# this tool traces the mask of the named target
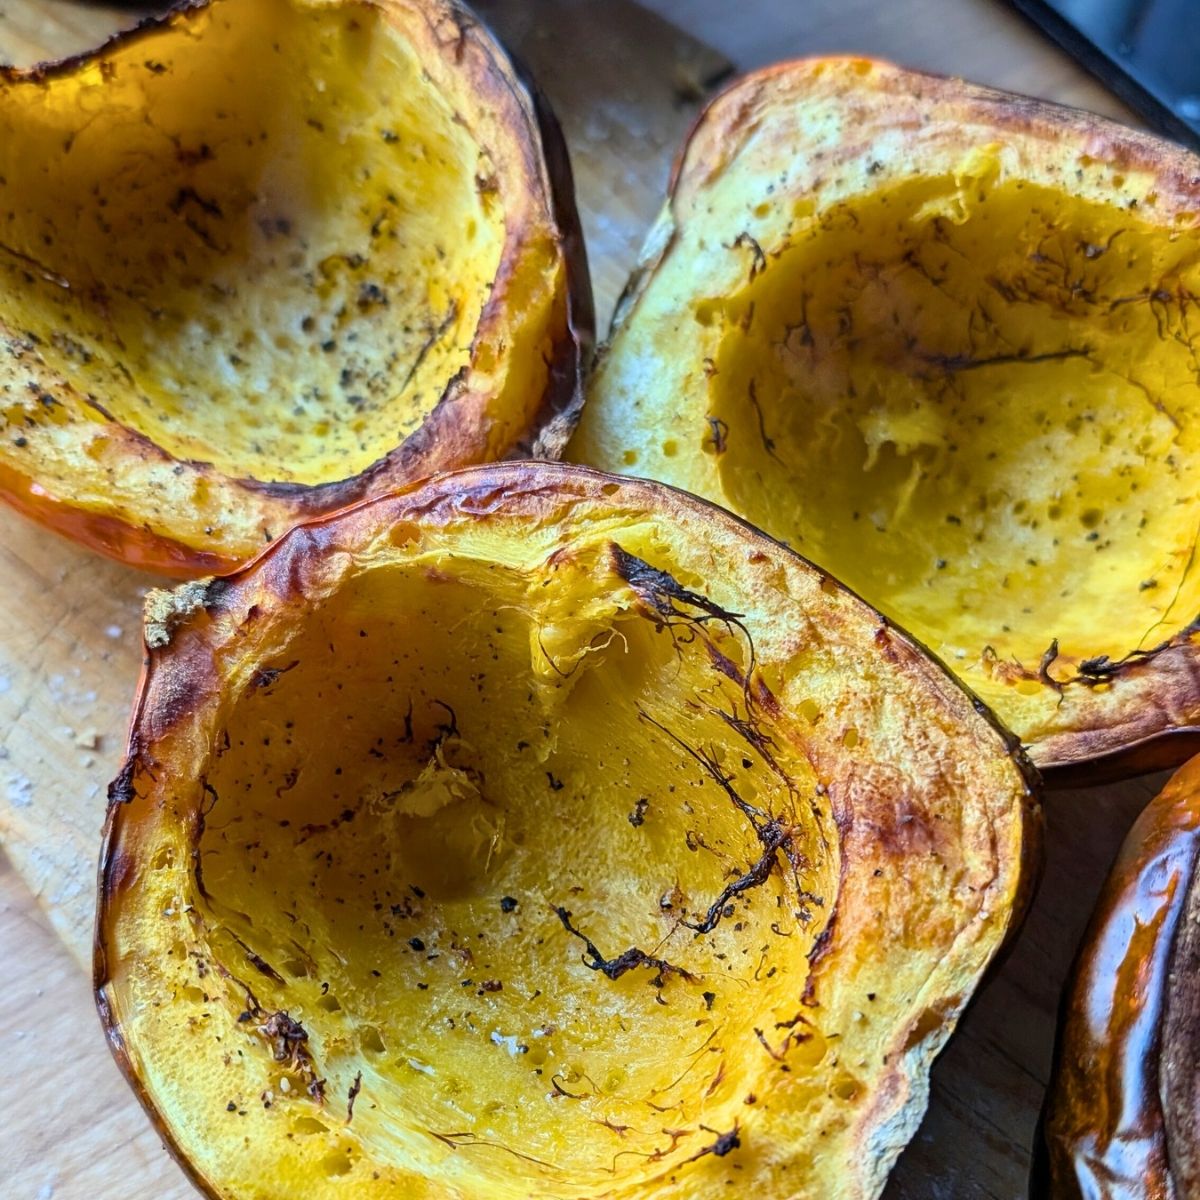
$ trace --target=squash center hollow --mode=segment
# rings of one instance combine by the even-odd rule
[[[710,380],[710,419],[722,422],[721,486],[736,509],[830,571],[925,642],[993,703],[1004,688],[992,678],[1017,662],[1034,692],[1038,667],[1056,639],[1059,657],[1050,670],[1065,678],[1083,661],[1152,647],[1172,636],[1200,612],[1200,575],[1193,566],[1200,521],[1200,458],[1196,420],[1200,277],[1193,244],[1133,213],[1024,183],[935,178],[913,181],[832,206],[808,222],[723,309],[726,329]],[[705,301],[696,317],[711,322],[714,301]]]
[[[0,324],[33,339],[46,363],[105,414],[180,459],[211,463],[228,476],[312,485],[355,476],[417,429],[464,364],[500,259],[505,227],[500,197],[482,184],[497,174],[487,152],[377,7],[263,0],[229,20],[221,3],[187,16],[195,37],[160,41],[188,52],[151,57],[136,38],[70,74],[52,76],[39,90],[18,84],[0,110]]]
[[[737,1127],[782,1041],[796,1082],[825,1056],[825,1038],[807,1026],[800,1000],[811,950],[835,898],[837,857],[815,825],[813,779],[780,738],[754,744],[721,714],[747,716],[736,667],[748,656],[742,632],[715,622],[669,629],[639,610],[632,590],[596,595],[594,574],[564,566],[547,587],[516,571],[449,558],[433,566],[373,571],[344,586],[277,660],[263,665],[228,717],[229,747],[210,764],[212,797],[200,844],[202,890],[192,899],[206,927],[207,951],[250,987],[263,1008],[300,1021],[339,1128],[353,1079],[361,1072],[347,1154],[489,1197],[588,1195],[654,1178],[696,1155],[689,1170],[719,1169],[708,1147]],[[299,1078],[289,1100],[300,1128],[332,1121],[304,1095]],[[233,1029],[245,994],[231,986],[224,1016]],[[725,893],[758,864],[761,877]]]

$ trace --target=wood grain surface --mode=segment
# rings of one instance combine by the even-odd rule
[[[0,958],[10,969],[0,996],[0,1105],[0,1195],[7,1200],[172,1200],[192,1194],[115,1072],[91,1009],[88,978],[94,870],[105,785],[117,766],[140,659],[140,596],[154,581],[90,555],[4,511],[0,513],[0,833],[13,867],[0,867]],[[726,68],[722,54],[747,67],[783,57],[856,50],[1122,116],[1121,105],[1001,3],[988,0],[816,0],[784,5],[768,0],[647,0],[657,17],[626,0],[490,0],[481,7],[537,75],[561,116],[574,157],[601,321],[605,322],[648,222],[659,205],[671,155],[695,112],[697,99]],[[962,1200],[1023,1197],[1031,1140],[1048,1070],[1059,994],[1080,931],[1117,845],[1162,777],[1048,797],[1048,868],[1032,914],[1008,959],[995,970],[935,1069],[930,1113],[888,1185],[888,1200]],[[128,18],[129,12],[57,0],[0,0],[0,58],[20,62],[81,49]],[[716,53],[665,21],[671,21],[722,52]]]

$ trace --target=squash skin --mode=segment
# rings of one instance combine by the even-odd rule
[[[148,615],[149,655],[131,726],[127,765],[112,787],[101,863],[95,970],[96,999],[117,1060],[173,1152],[205,1194],[222,1198],[283,1195],[300,1182],[280,1180],[281,1192],[240,1186],[201,1166],[149,1079],[155,1050],[128,1004],[129,953],[148,964],[166,949],[130,943],[130,929],[153,932],[150,924],[124,924],[148,878],[146,858],[155,853],[151,810],[180,802],[171,780],[194,779],[219,733],[209,722],[231,686],[226,670],[246,681],[237,643],[334,591],[363,563],[379,564],[380,555],[436,544],[452,530],[462,548],[502,528],[509,553],[529,558],[528,541],[542,549],[561,543],[556,560],[566,563],[598,530],[617,538],[650,516],[663,545],[689,542],[704,549],[675,560],[709,564],[713,591],[725,569],[759,584],[740,595],[763,669],[771,672],[774,635],[754,617],[777,608],[778,590],[797,589],[834,644],[866,636],[860,649],[869,672],[912,674],[923,700],[919,754],[931,756],[915,771],[931,792],[924,814],[920,792],[893,791],[889,773],[903,764],[873,763],[859,784],[838,785],[838,771],[856,757],[837,735],[806,744],[828,786],[839,839],[838,899],[809,955],[811,973],[798,1019],[822,1024],[822,1003],[851,1019],[838,964],[867,956],[883,971],[888,939],[865,932],[895,920],[895,937],[911,938],[929,984],[890,1013],[881,987],[881,1019],[894,1030],[868,1039],[885,1050],[883,1070],[864,1067],[850,1099],[830,1101],[805,1118],[771,1110],[769,1073],[756,1068],[745,1085],[757,1090],[732,1130],[766,1157],[746,1160],[747,1174],[769,1196],[862,1197],[879,1195],[892,1161],[915,1129],[925,1102],[928,1065],[952,1027],[983,969],[1019,922],[1037,873],[1041,838],[1035,774],[1005,733],[910,641],[829,578],[724,513],[667,488],[549,464],[505,464],[452,474],[296,529],[236,575],[158,596]],[[941,860],[981,889],[978,901],[965,901],[962,889],[938,908],[928,949],[902,912],[916,888],[903,886],[904,902],[872,880]],[[674,1171],[615,1194],[659,1197],[725,1195],[714,1149],[700,1169],[682,1152]],[[481,1190],[435,1178],[428,1182],[356,1159],[385,1175],[378,1194],[400,1185],[413,1195],[492,1195],[495,1179]],[[964,844],[931,849],[932,825],[950,817],[933,795],[940,783],[961,791]],[[810,1121],[826,1120],[838,1114],[819,1164],[804,1174],[789,1140]],[[767,1030],[762,1061],[786,1069],[791,1037]],[[941,740],[948,736],[980,764],[942,757]],[[256,1103],[235,1131],[262,1133]],[[323,1195],[320,1178],[303,1179],[306,1195]],[[355,1178],[365,1196],[376,1194],[367,1174]],[[879,686],[897,704],[901,694],[889,680]],[[841,1055],[848,1063],[854,1038],[847,1031]],[[177,819],[196,820],[188,800]],[[339,1107],[330,1073],[329,1109]],[[784,1169],[794,1153],[800,1176]],[[868,743],[876,731],[857,720]],[[717,656],[722,674],[734,665]],[[430,566],[440,576],[449,559]]]
[[[1195,1193],[1197,1153],[1194,1094],[1197,1029],[1194,994],[1196,958],[1197,869],[1200,864],[1200,759],[1193,759],[1173,777],[1132,826],[1104,886],[1081,947],[1064,1002],[1056,1060],[1043,1122],[1047,1155],[1034,1179],[1035,1193],[1073,1200],[1179,1200]]]
[[[234,568],[299,519],[327,513],[434,472],[506,457],[559,457],[582,406],[581,373],[592,344],[594,321],[590,283],[566,145],[547,99],[458,0],[386,0],[378,5],[298,3],[291,10],[300,17],[345,12],[352,28],[358,11],[379,22],[380,38],[396,37],[428,66],[431,81],[463,117],[460,123],[498,166],[495,177],[471,186],[493,189],[504,205],[502,245],[494,280],[472,331],[465,365],[445,378],[415,429],[381,445],[375,460],[340,477],[336,472],[316,482],[289,482],[290,463],[282,461],[283,480],[262,479],[167,449],[111,411],[103,391],[93,392],[87,371],[65,375],[46,359],[42,344],[0,313],[0,335],[11,391],[41,398],[48,415],[31,399],[0,416],[0,497],[26,516],[122,562],[182,578]],[[238,22],[246,0],[183,0],[161,18],[149,18],[90,53],[28,69],[0,68],[0,121],[32,104],[47,89],[61,88],[132,53],[144,54],[148,77],[162,72],[153,55],[174,53],[214,12]],[[187,402],[203,407],[207,396],[201,381]],[[400,305],[394,313],[395,324],[417,317]]]
[[[623,296],[589,386],[589,404],[566,457],[604,469],[660,479],[729,507],[824,565],[928,644],[1019,735],[1051,786],[1099,782],[1179,764],[1200,746],[1200,681],[1194,596],[1169,609],[1170,620],[1130,616],[1122,649],[1105,657],[1059,651],[1052,627],[1034,652],[986,660],[990,647],[956,639],[952,617],[936,635],[878,585],[859,579],[789,525],[768,519],[769,492],[788,485],[774,476],[758,495],[722,464],[733,438],[718,401],[722,303],[730,308],[729,324],[763,316],[732,307],[739,292],[752,296],[756,276],[768,277],[775,260],[793,249],[806,216],[789,223],[791,209],[818,217],[919,178],[998,171],[1000,180],[1076,188],[1089,202],[1144,214],[1167,242],[1197,237],[1200,160],[1180,147],[1083,112],[869,59],[832,58],[793,61],[750,74],[709,104],[678,154],[666,201]],[[757,399],[758,433],[778,443],[779,411],[762,394]],[[840,467],[816,461],[813,475],[794,474],[797,497],[806,483],[820,491],[824,477]],[[807,337],[808,319],[793,313],[792,335]],[[1110,611],[1133,611],[1130,598],[1113,596]],[[690,305],[718,313],[688,320]],[[980,576],[981,591],[1000,587],[990,576]],[[943,585],[932,572],[924,584],[935,591]],[[689,260],[703,253],[703,271]],[[1185,309],[1191,294],[1180,284]]]

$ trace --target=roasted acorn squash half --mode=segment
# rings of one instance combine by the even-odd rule
[[[662,479],[724,504],[819,563],[931,647],[1027,744],[1038,765],[1102,774],[1180,761],[1185,746],[1154,741],[1162,732],[1200,725],[1200,676],[1194,626],[1200,610],[1200,375],[1200,160],[1176,146],[1083,113],[866,60],[834,59],[789,63],[748,76],[708,107],[680,155],[666,207],[650,235],[592,386],[570,457],[612,470]]]
[[[28,515],[118,558],[169,573],[198,574],[243,562],[302,516],[324,513],[440,469],[524,454],[557,457],[578,411],[581,347],[590,342],[592,301],[561,133],[540,96],[524,84],[493,37],[452,0],[209,0],[186,4],[80,58],[0,76],[0,495]]]
[[[665,487],[557,465],[512,463],[455,473],[295,529],[240,573],[151,598],[147,663],[124,769],[113,786],[102,865],[96,972],[99,1005],[118,1059],[170,1143],[204,1191],[219,1197],[470,1197],[713,1197],[874,1197],[925,1108],[929,1064],[1022,909],[1038,844],[1039,816],[1022,752],[935,661],[834,580],[723,511]]]
[[[1034,1195],[1061,1200],[1187,1200],[1200,1194],[1200,990],[1200,761],[1197,757],[1179,771],[1136,821],[1119,853],[1082,944],[1065,1003],[1055,1069],[1045,1115],[1047,1159],[1035,1177]]]

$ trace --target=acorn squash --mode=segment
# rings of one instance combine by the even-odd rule
[[[1200,533],[1200,160],[1176,146],[1083,113],[858,58],[788,63],[750,75],[713,102],[690,135],[595,376],[570,458],[604,468],[665,480],[726,505],[828,569],[929,646],[1025,741],[1039,766],[1100,774],[1181,761],[1188,739],[1156,743],[1159,734],[1200,725],[1197,538]]]
[[[112,787],[101,875],[96,971],[98,1003],[117,1057],[176,1153],[211,1197],[361,1197],[719,1197],[874,1197],[925,1108],[928,1065],[1022,910],[1039,844],[1039,815],[1024,755],[938,664],[831,578],[719,509],[661,486],[558,465],[510,463],[455,473],[297,528],[239,573],[150,597],[145,671],[124,768]]]
[[[1135,822],[1120,851],[1082,943],[1066,999],[1055,1068],[1045,1114],[1046,1158],[1034,1184],[1056,1200],[1185,1200],[1200,1194],[1200,1093],[1196,1067],[1200,1052],[1200,869],[1200,757],[1182,767]]]
[[[244,562],[301,516],[323,513],[440,469],[522,454],[557,456],[578,412],[581,348],[591,339],[590,291],[563,140],[546,104],[522,81],[492,36],[452,0],[209,0],[187,3],[82,57],[0,76],[0,495],[36,519],[123,560],[175,574],[198,574]]]

